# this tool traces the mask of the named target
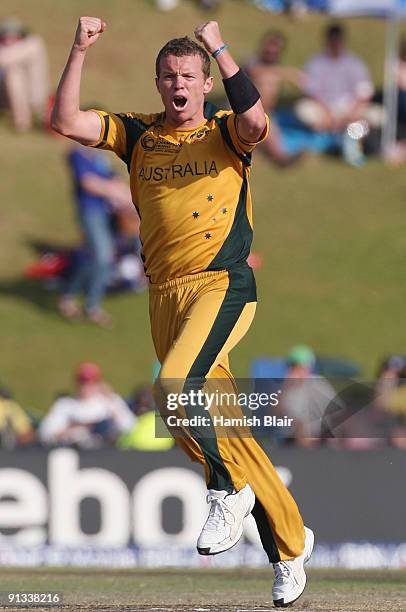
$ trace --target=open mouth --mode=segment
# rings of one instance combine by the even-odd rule
[[[180,111],[186,108],[187,102],[187,101],[186,97],[178,95],[180,96],[174,96],[173,102],[174,108],[179,111]]]

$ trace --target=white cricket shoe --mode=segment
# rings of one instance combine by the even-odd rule
[[[314,534],[309,528],[305,527],[305,545],[303,553],[298,557],[291,560],[282,561],[273,564],[275,575],[275,580],[272,592],[274,605],[277,607],[286,607],[298,599],[304,591],[306,584],[306,575],[304,570],[304,566],[310,558],[314,544]]]
[[[214,555],[225,551],[237,544],[241,537],[243,532],[243,524],[244,518],[250,514],[255,504],[255,495],[248,483],[245,487],[238,492],[229,494],[225,491],[208,490],[207,502],[211,504],[208,518],[197,541],[197,549],[200,555]]]

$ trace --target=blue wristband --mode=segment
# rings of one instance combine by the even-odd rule
[[[216,50],[211,54],[214,59],[216,59],[222,52],[228,48],[228,46],[229,45],[225,44]]]

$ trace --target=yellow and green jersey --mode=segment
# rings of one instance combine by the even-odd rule
[[[176,129],[167,125],[164,113],[147,115],[132,113],[115,114],[97,110],[102,122],[100,139],[91,146],[114,151],[128,166],[132,198],[141,219],[140,234],[145,271],[153,284],[204,271],[229,269],[247,259],[252,241],[252,206],[248,180],[251,163],[251,152],[267,135],[268,125],[258,142],[246,142],[239,136],[236,126],[236,115],[228,111],[218,110],[210,104],[205,104],[205,120],[200,126],[189,129]]]

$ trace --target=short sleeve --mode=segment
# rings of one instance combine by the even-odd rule
[[[243,155],[251,153],[256,146],[265,140],[269,133],[269,117],[265,114],[266,125],[262,133],[259,138],[255,141],[251,142],[247,141],[239,135],[238,130],[238,116],[232,112],[228,117],[227,122],[227,126],[229,134],[233,144],[237,151]]]
[[[98,110],[93,109],[91,110],[99,115],[101,122],[101,132],[98,140],[90,145],[92,147],[113,151],[122,159],[126,155],[127,149],[127,143],[126,132],[123,121],[118,115]]]
[[[154,125],[162,118],[162,114],[153,114],[149,115],[134,113],[133,112],[116,114],[92,109],[101,118],[101,131],[98,141],[90,145],[94,147],[114,151],[127,165],[130,172],[130,169],[133,152],[138,141],[142,134]]]

